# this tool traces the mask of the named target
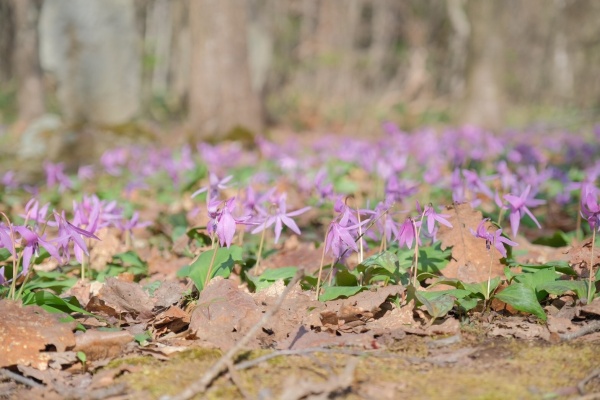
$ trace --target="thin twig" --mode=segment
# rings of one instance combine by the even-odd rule
[[[228,360],[227,367],[230,379],[233,384],[237,389],[243,397],[245,399],[251,399],[252,397],[244,388],[238,373],[232,360]]]
[[[236,370],[243,370],[248,369],[274,358],[283,356],[304,355],[315,353],[334,354],[340,354],[352,356],[372,356],[382,358],[404,358],[393,353],[378,351],[353,350],[341,348],[313,347],[315,348],[310,348],[275,351],[257,358],[239,363],[235,365]]]
[[[35,388],[40,388],[44,387],[44,385],[39,383],[32,379],[23,376],[11,371],[7,369],[0,369],[0,375],[2,375],[19,383]]]
[[[562,334],[560,335],[560,339],[566,341],[575,339],[600,330],[600,320],[596,320],[589,323],[585,326],[574,332]]]
[[[163,400],[187,400],[198,394],[204,393],[214,380],[224,372],[236,353],[243,349],[248,343],[277,312],[280,308],[283,302],[292,289],[300,280],[304,274],[303,270],[298,270],[295,276],[281,294],[273,306],[262,316],[261,320],[252,327],[245,335],[204,374],[201,379],[194,382],[177,395],[171,397],[167,396],[160,398]]]
[[[598,368],[594,370],[578,383],[577,387],[580,394],[583,395],[585,394],[585,387],[588,383],[594,379],[599,377],[600,375],[600,368]]]

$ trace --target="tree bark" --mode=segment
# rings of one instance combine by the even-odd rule
[[[467,63],[466,92],[462,122],[479,126],[490,129],[496,129],[501,127],[503,123],[503,112],[501,78],[499,69],[504,56],[502,50],[502,35],[497,18],[497,14],[504,3],[493,0],[470,0],[468,4],[468,14],[471,27],[470,45]]]
[[[258,133],[263,128],[262,107],[259,96],[252,88],[247,42],[248,14],[246,3],[233,0],[195,0],[190,2],[190,17],[192,48],[190,74],[189,123],[195,137],[208,138],[222,137],[238,127]]]
[[[13,70],[16,77],[18,86],[17,91],[18,119],[24,122],[31,121],[45,113],[44,90],[39,55],[39,45],[37,28],[41,6],[41,2],[37,0],[12,0],[16,32],[13,65]]]

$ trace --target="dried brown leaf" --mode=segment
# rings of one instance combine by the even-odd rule
[[[190,332],[200,339],[208,342],[220,348],[226,349],[234,345],[252,326],[258,322],[262,314],[251,296],[237,287],[233,281],[219,277],[212,280],[201,293],[197,306],[192,313],[189,328]]]
[[[88,360],[93,361],[104,359],[111,359],[120,355],[126,345],[133,341],[133,335],[127,331],[107,331],[89,330],[84,333],[76,335],[76,345],[74,351],[80,351],[85,353]]]
[[[492,277],[503,276],[504,266],[500,261],[502,257],[498,250],[493,246],[488,252],[485,242],[471,233],[470,229],[476,230],[483,217],[480,211],[474,210],[467,202],[447,207],[446,213],[450,215],[448,219],[453,227],[440,226],[438,237],[442,243],[442,250],[452,246],[452,259],[441,273],[448,278],[455,278],[468,283],[475,283],[487,280],[491,261]],[[488,222],[485,227],[491,228],[492,224]]]
[[[600,316],[600,298],[595,298],[591,303],[581,307],[581,313],[583,314]]]
[[[7,300],[0,300],[0,313],[2,317],[0,321],[0,367],[14,366],[18,364],[29,365],[40,370],[45,370],[52,357],[51,352],[45,351],[50,346],[54,347],[55,351],[62,352],[73,347],[75,343],[75,338],[73,332],[74,324],[60,322],[61,315],[51,314],[40,307],[34,305],[25,307],[18,303]]]
[[[139,284],[130,282],[126,282],[113,278],[107,278],[106,283],[100,291],[97,297],[92,298],[87,307],[88,311],[101,312],[113,316],[129,316],[136,318],[147,319],[153,315],[152,311],[154,304],[152,300]]]

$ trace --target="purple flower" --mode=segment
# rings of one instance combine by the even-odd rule
[[[391,206],[392,208],[394,201],[390,198],[386,198],[385,202],[381,202],[375,207],[376,221],[376,225],[382,238],[385,237],[387,242],[390,243],[393,237],[397,237],[399,232],[399,225],[394,219],[390,212]],[[384,213],[387,213],[383,216],[380,216]]]
[[[139,212],[135,211],[130,219],[124,219],[119,222],[119,227],[123,232],[127,231],[131,234],[133,233],[132,230],[136,228],[143,228],[151,225],[151,221],[147,221],[139,222]]]
[[[345,258],[349,256],[348,250],[358,251],[355,235],[357,228],[368,221],[361,222],[363,223],[349,226],[343,226],[336,219],[330,224],[326,238],[325,245],[325,251],[337,260],[343,262]]]
[[[192,194],[191,197],[193,198],[204,192],[208,192],[208,198],[212,200],[217,197],[218,197],[219,191],[224,190],[228,188],[227,183],[234,177],[231,175],[227,176],[223,179],[219,179],[217,175],[213,173],[209,173],[209,185],[201,188]]]
[[[25,214],[21,214],[20,216],[27,220],[32,221],[39,226],[46,224],[46,216],[50,203],[48,203],[41,207],[40,208],[39,203],[35,198],[31,198],[28,202],[25,207]]]
[[[12,171],[7,171],[3,176],[0,182],[4,187],[10,189],[14,189],[18,188],[18,183],[16,179],[16,174],[15,172],[11,170]]]
[[[402,202],[406,198],[411,196],[417,192],[419,186],[407,181],[401,181],[395,176],[397,175],[392,174],[386,183],[385,190],[386,197],[389,196],[393,198],[396,202]]]
[[[441,224],[446,226],[452,229],[452,225],[445,219],[451,216],[450,215],[437,213],[434,208],[431,204],[430,204],[425,207],[424,213],[424,217],[427,217],[427,226],[429,234],[433,233],[436,221]],[[420,212],[420,206],[417,201],[417,208]]]
[[[64,163],[56,163],[44,162],[44,168],[46,175],[47,187],[51,188],[58,184],[59,188],[59,192],[63,192],[67,189],[72,187],[73,185],[70,179],[64,172]]]
[[[219,201],[215,199],[209,201],[208,208],[208,213],[210,220],[207,229],[211,236],[216,234],[220,244],[222,246],[230,247],[236,230],[236,224],[245,223],[249,217],[235,218],[232,213],[235,208],[235,196],[225,201]]]
[[[417,239],[418,241],[416,227],[420,226],[420,222],[416,222],[409,216],[401,226],[400,225],[399,232],[397,237],[400,247],[406,245],[409,249],[413,247],[412,246],[413,240]]]
[[[465,179],[466,187],[474,193],[481,193],[490,198],[493,198],[493,193],[489,188],[484,181],[494,179],[496,176],[490,176],[482,178],[474,171],[463,169],[462,173]]]
[[[596,229],[597,226],[600,230],[600,205],[597,200],[597,190],[594,186],[590,185],[583,185],[581,193],[581,214],[583,218],[587,220],[592,230]]]
[[[13,257],[16,257],[15,247],[10,226],[6,226],[0,223],[0,248],[5,248],[11,253]]]
[[[498,229],[493,233],[487,232],[486,224],[489,220],[489,217],[481,221],[478,226],[476,231],[471,230],[471,232],[475,237],[484,239],[486,242],[486,247],[489,251],[492,245],[498,250],[503,257],[507,256],[506,250],[502,243],[507,244],[511,246],[518,246],[518,244],[502,236],[502,229]]]
[[[89,255],[88,249],[83,237],[92,238],[97,240],[101,240],[91,232],[80,228],[69,222],[68,222],[64,216],[64,210],[62,215],[60,215],[56,212],[54,212],[55,217],[58,228],[58,233],[59,237],[57,240],[59,244],[59,249],[68,262],[70,258],[69,247],[70,242],[74,242],[74,253],[76,258],[79,263],[83,263],[83,254]]]
[[[309,210],[312,207],[305,207],[292,212],[287,212],[286,197],[285,193],[281,195],[277,201],[277,210],[275,214],[267,217],[264,223],[260,225],[251,232],[254,234],[260,232],[274,224],[275,239],[275,243],[277,243],[281,234],[284,225],[291,229],[295,234],[300,235],[301,231],[295,222],[291,217],[297,216]]]
[[[83,181],[85,180],[89,180],[93,179],[94,175],[94,167],[91,165],[83,165],[78,168],[78,170],[77,175],[79,179],[79,180]]]
[[[34,254],[37,254],[40,245],[47,250],[50,255],[60,262],[61,260],[58,250],[54,245],[45,240],[45,237],[41,236],[27,228],[26,226],[15,226],[14,229],[21,237],[22,253],[22,258],[23,274],[27,274],[31,260]]]
[[[510,219],[513,236],[517,235],[518,230],[521,218],[527,213],[537,226],[541,229],[539,222],[531,212],[528,207],[534,207],[545,203],[545,201],[531,198],[529,197],[531,186],[528,185],[524,191],[522,192],[520,196],[509,194],[503,196],[505,200],[509,203],[510,213]]]
[[[333,184],[329,183],[325,183],[327,176],[327,171],[322,168],[316,175],[314,181],[315,188],[320,198],[320,202],[326,200],[332,197],[334,192]]]

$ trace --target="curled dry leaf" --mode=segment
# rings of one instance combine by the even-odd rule
[[[7,300],[0,300],[0,315],[2,315],[0,325],[0,367],[6,367],[20,364],[29,365],[40,370],[44,370],[48,367],[48,363],[52,358],[52,352],[45,350],[53,347],[57,352],[63,352],[75,346],[75,338],[73,332],[74,324],[60,322],[61,315],[51,314],[40,307],[34,305],[25,307],[18,303]]]
[[[127,344],[133,341],[133,335],[127,331],[107,331],[89,330],[86,332],[75,336],[76,344],[74,351],[80,351],[86,354],[86,358],[91,361],[114,358],[120,355]]]
[[[107,278],[106,283],[102,288],[97,296],[93,297],[87,305],[87,310],[115,317],[130,316],[134,318],[148,319],[153,315],[152,310],[154,305],[152,300],[139,284],[135,283],[122,281],[114,278]]]
[[[468,283],[475,283],[487,280],[491,253],[492,277],[503,276],[505,266],[499,261],[502,257],[496,248],[492,246],[489,252],[486,248],[485,241],[476,237],[471,233],[470,229],[476,230],[483,217],[481,212],[474,209],[467,202],[447,207],[446,213],[450,215],[448,221],[452,224],[452,228],[441,225],[439,230],[438,237],[441,241],[443,250],[452,246],[452,259],[441,273],[448,278],[455,278]],[[492,224],[488,222],[485,227],[493,229]]]

